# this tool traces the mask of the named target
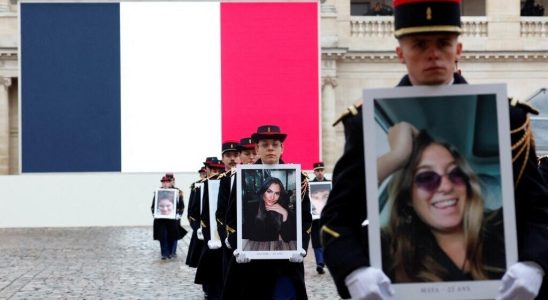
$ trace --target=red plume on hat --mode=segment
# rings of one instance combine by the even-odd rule
[[[460,8],[461,0],[394,0],[394,33],[397,38],[410,34],[427,33],[440,32],[461,33]]]

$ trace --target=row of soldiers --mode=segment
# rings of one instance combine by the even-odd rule
[[[250,137],[243,138],[239,141],[227,141],[222,144],[222,160],[209,156],[204,163],[206,177],[192,184],[188,208],[188,219],[193,232],[187,256],[186,264],[196,268],[195,283],[201,284],[207,299],[306,299],[303,258],[309,245],[312,222],[308,192],[308,180],[305,174],[301,173],[302,241],[302,248],[288,260],[250,260],[244,253],[237,251],[237,218],[236,189],[237,183],[235,167],[239,164],[263,164],[267,165],[284,164],[282,156],[287,135],[281,131],[278,125],[263,125]],[[209,212],[209,190],[211,180],[219,180],[219,189],[215,220],[211,219]],[[211,222],[216,222],[218,238],[212,238],[210,230]]]

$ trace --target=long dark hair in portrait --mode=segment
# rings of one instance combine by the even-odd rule
[[[413,186],[417,167],[420,162],[422,154],[429,145],[436,144],[446,148],[455,160],[456,167],[460,169],[466,179],[466,192],[467,196],[462,223],[464,234],[466,254],[465,265],[461,266],[462,270],[466,264],[470,276],[475,280],[483,280],[488,278],[488,272],[494,269],[484,265],[483,249],[484,245],[482,230],[482,226],[485,220],[484,215],[484,201],[482,197],[480,181],[478,177],[466,161],[452,145],[436,141],[426,131],[421,131],[414,141],[412,153],[405,166],[394,174],[389,186],[389,202],[391,206],[388,226],[383,229],[383,239],[389,246],[391,260],[388,269],[397,282],[419,282],[442,281],[447,277],[448,270],[432,258],[431,254],[436,242],[428,225],[421,220],[411,205]]]
[[[280,195],[277,203],[287,210],[289,211],[289,198],[284,186],[280,179],[273,177],[269,177],[262,183],[260,188],[257,193],[260,199],[257,213],[255,217],[258,221],[265,222],[274,226],[273,231],[278,232],[281,230],[282,222],[282,215],[276,212],[272,211],[267,211],[264,203],[263,196],[273,183],[280,187]]]

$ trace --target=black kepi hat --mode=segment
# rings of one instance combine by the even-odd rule
[[[251,137],[241,138],[240,141],[239,146],[240,150],[251,150],[255,148],[255,144]]]
[[[233,140],[229,140],[222,143],[222,154],[229,151],[240,151],[238,142]]]
[[[225,167],[223,162],[221,161],[216,157],[207,157],[205,162],[203,163],[206,167],[220,169],[224,169]]]
[[[461,33],[460,6],[462,0],[393,0],[394,10],[394,34],[397,39],[405,35],[412,34],[438,32],[444,32]]]
[[[325,167],[324,168],[324,163],[322,162],[317,162],[313,164],[313,169],[314,171],[320,169],[324,169]]]
[[[284,141],[287,135],[287,134],[281,132],[280,127],[276,125],[263,125],[258,127],[256,134],[255,132],[251,137],[252,139],[256,144],[259,140],[264,139],[271,139],[278,140],[282,142]]]

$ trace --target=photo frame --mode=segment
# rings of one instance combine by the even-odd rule
[[[250,165],[237,165],[237,250],[244,253],[251,259],[288,259],[302,249],[301,184],[301,169],[299,164],[283,164],[271,165],[254,164]]]
[[[372,266],[383,270],[391,279],[398,299],[491,299],[496,297],[505,269],[517,261],[517,253],[510,140],[509,109],[505,84],[490,85],[457,85],[409,87],[382,89],[364,89],[363,94],[363,122],[370,257]],[[429,144],[425,134],[414,133],[413,138],[418,155],[411,154],[396,173],[391,174],[381,183],[378,178],[386,175],[387,165],[382,158],[390,149],[386,140],[389,129],[401,122],[406,122],[419,130],[424,129],[437,145]],[[459,258],[446,250],[442,233],[461,238],[464,231],[482,241],[482,248],[471,256]],[[400,253],[417,253],[412,260]],[[415,273],[406,271],[418,269],[422,271],[420,279]],[[462,222],[465,215],[477,225]],[[403,234],[406,230],[415,234],[409,239]],[[442,268],[446,273],[436,273],[433,266]],[[426,146],[419,149],[420,139]],[[485,264],[494,268],[486,270]],[[435,153],[446,154],[435,157]],[[478,253],[483,254],[480,262]]]
[[[217,228],[216,214],[218,199],[220,180],[214,179],[210,179],[208,182],[208,189],[209,211],[209,221],[210,239],[216,241],[221,241]]]
[[[309,195],[311,206],[311,211],[312,219],[315,220],[320,219],[321,213],[327,201],[330,192],[333,184],[329,181],[317,182],[311,182],[309,184]]]
[[[195,184],[195,188],[199,190],[200,193],[198,201],[195,202],[198,203],[200,207],[200,216],[202,212],[202,206],[203,208],[202,202],[204,191],[204,182],[199,182]]]
[[[177,202],[179,195],[179,191],[176,189],[168,189],[160,188],[155,190],[155,197],[154,218],[159,219],[176,219]]]

